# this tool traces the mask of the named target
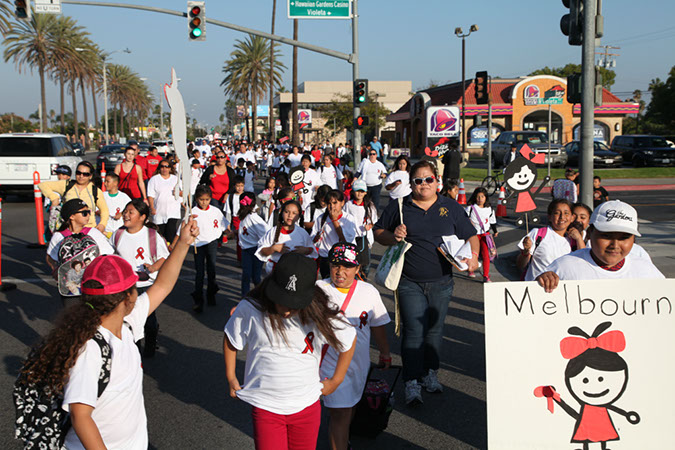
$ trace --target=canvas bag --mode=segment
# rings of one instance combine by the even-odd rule
[[[59,266],[57,270],[57,277],[58,287],[60,295],[67,297],[80,296],[81,279],[87,264],[97,257],[100,253],[97,243],[92,237],[88,235],[91,228],[86,227],[79,233],[73,233],[69,230],[62,231],[64,238],[59,249]],[[75,268],[76,264],[81,262],[79,273]]]
[[[494,240],[493,236],[486,231],[484,227],[483,223],[477,210],[474,204],[472,208],[476,216],[481,227],[482,234],[486,235],[485,236],[486,242],[488,248],[489,258],[492,262],[497,256],[497,249]]]
[[[383,256],[377,269],[375,277],[375,282],[385,287],[390,290],[395,291],[398,287],[404,264],[404,254],[413,246],[404,239],[396,244],[388,247]],[[403,224],[403,199],[399,197],[398,203],[400,218],[400,223]]]

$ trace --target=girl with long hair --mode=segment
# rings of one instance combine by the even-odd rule
[[[370,267],[370,250],[374,241],[372,229],[378,218],[377,211],[367,191],[366,183],[361,180],[357,180],[354,184],[351,194],[351,199],[345,204],[343,209],[353,217],[356,228],[356,232],[355,243],[358,250],[358,260],[360,267],[359,275],[365,280],[367,279]]]
[[[487,190],[481,187],[477,187],[469,199],[465,208],[467,214],[472,224],[476,230],[480,243],[480,250],[483,267],[483,274],[484,282],[490,282],[489,272],[490,268],[490,252],[487,242],[487,236],[491,230],[495,238],[498,234],[495,214],[491,206]],[[469,270],[468,277],[475,277],[475,273]]]
[[[315,262],[296,253],[289,253],[282,256],[272,273],[238,305],[225,327],[224,348],[227,378],[231,397],[251,403],[255,445],[257,450],[315,449],[321,420],[320,396],[332,394],[344,379],[354,352],[356,337],[354,328],[341,318],[338,309],[331,306],[325,293],[315,285],[316,267]],[[322,380],[318,374],[324,345],[334,348],[339,354],[335,368],[331,376]],[[237,352],[246,348],[247,352],[243,388],[239,382],[236,373]]]
[[[122,163],[115,167],[114,171],[120,178],[119,189],[133,199],[141,199],[147,202],[146,188],[145,187],[142,167],[136,163],[136,152],[133,147],[128,147],[125,151],[124,155],[125,159]]]
[[[313,244],[316,246],[319,257],[319,267],[322,278],[325,278],[329,276],[328,254],[332,246],[338,242],[347,242],[354,243],[357,231],[353,216],[347,212],[343,212],[344,200],[344,194],[336,190],[332,190],[325,196],[326,211],[316,219],[311,234]]]

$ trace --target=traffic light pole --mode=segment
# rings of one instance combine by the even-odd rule
[[[358,42],[358,0],[353,0],[352,5],[352,47],[353,85],[359,77],[359,60],[358,56],[359,52]],[[357,126],[356,121],[360,114],[360,108],[356,102],[354,102],[353,117],[353,151],[354,169],[357,169],[361,161],[361,130]]]
[[[594,98],[595,86],[595,39],[596,1],[584,2],[584,24],[582,48],[582,89],[581,122],[580,181],[580,202],[592,207],[593,203],[593,174],[594,130],[594,110],[595,102]]]

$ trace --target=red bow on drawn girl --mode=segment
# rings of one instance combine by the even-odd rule
[[[600,348],[609,351],[617,353],[623,351],[626,345],[624,334],[620,331],[616,330],[602,334],[596,338],[592,337],[587,339],[580,337],[565,337],[560,343],[561,354],[566,359],[572,359],[580,355],[588,349]]]
[[[546,155],[543,153],[538,154],[533,152],[527,144],[524,144],[521,148],[519,152],[522,156],[536,164],[544,164],[546,160]]]

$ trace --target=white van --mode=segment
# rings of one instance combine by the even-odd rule
[[[33,174],[37,171],[41,177],[39,182],[57,180],[56,169],[59,165],[66,165],[70,167],[74,176],[77,164],[83,159],[76,156],[70,144],[65,136],[59,134],[43,133],[9,133],[0,135],[0,190],[5,191],[32,189],[33,183]]]

